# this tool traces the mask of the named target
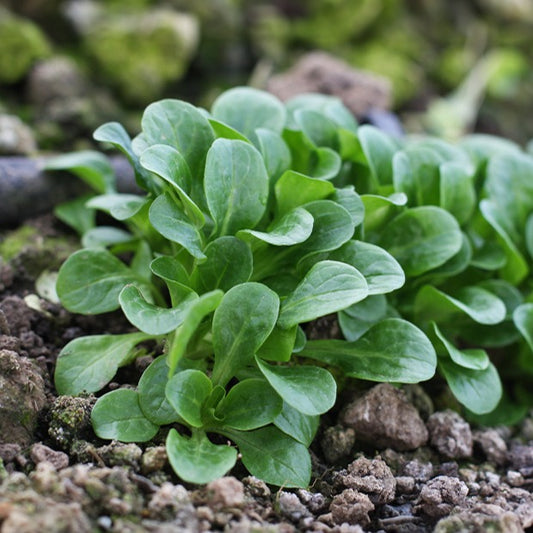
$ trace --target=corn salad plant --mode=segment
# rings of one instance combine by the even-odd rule
[[[59,393],[72,395],[103,390],[120,368],[136,359],[147,341],[162,348],[142,376],[136,389],[122,388],[101,395],[92,412],[93,427],[98,437],[129,442],[149,442],[165,425],[168,459],[180,479],[201,484],[228,473],[239,457],[249,472],[270,484],[304,488],[310,482],[311,464],[308,448],[318,428],[319,416],[334,406],[337,386],[329,368],[359,379],[397,383],[428,381],[438,370],[457,399],[474,416],[508,420],[518,418],[530,401],[522,380],[503,397],[501,379],[493,358],[506,349],[505,378],[533,372],[533,306],[530,299],[529,262],[533,247],[533,159],[510,142],[491,137],[471,136],[455,146],[433,138],[393,139],[371,126],[360,126],[337,98],[313,94],[299,96],[283,104],[270,94],[239,86],[220,95],[209,112],[179,100],[167,99],[148,105],[142,117],[141,132],[132,140],[119,123],[107,123],[95,131],[94,138],[122,151],[131,163],[142,195],[117,193],[114,175],[106,157],[96,152],[80,152],[57,157],[48,168],[72,170],[92,188],[94,193],[56,208],[57,216],[80,232],[83,248],[70,256],[60,269],[56,289],[64,308],[76,313],[97,314],[121,309],[136,331],[119,335],[106,334],[76,338],[63,348],[56,363],[55,384]],[[306,340],[306,323],[336,312],[345,340]],[[96,225],[96,211],[104,212],[110,225]]]

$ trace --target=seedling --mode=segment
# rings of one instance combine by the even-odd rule
[[[501,396],[500,378],[484,347],[516,343],[522,335],[531,345],[533,304],[523,304],[524,284],[529,268],[523,253],[531,253],[533,194],[524,173],[533,171],[532,159],[507,142],[474,136],[457,147],[432,139],[395,141],[371,126],[359,126],[337,98],[305,94],[284,104],[268,94],[251,88],[234,88],[220,95],[209,112],[178,100],[162,100],[147,107],[141,120],[142,132],[132,140],[119,123],[104,124],[94,137],[121,150],[130,160],[143,195],[117,194],[113,173],[105,157],[92,151],[57,157],[48,167],[73,170],[92,187],[96,194],[58,207],[57,215],[80,232],[84,249],[74,253],[61,267],[56,288],[63,305],[73,313],[96,314],[121,309],[136,331],[120,335],[99,335],[73,339],[60,353],[54,379],[60,394],[101,391],[112,380],[119,367],[129,364],[148,340],[163,346],[134,389],[117,389],[100,396],[91,415],[96,434],[102,438],[141,442],[152,440],[162,425],[169,428],[166,442],[169,461],[179,477],[192,483],[205,483],[230,471],[239,455],[249,472],[270,484],[291,487],[307,487],[312,470],[308,448],[316,432],[320,415],[335,405],[336,382],[326,367],[337,367],[348,376],[375,381],[414,383],[433,378],[437,365],[459,401],[475,414],[493,412]],[[335,312],[346,340],[306,340],[306,323]],[[110,226],[95,226],[95,211],[108,214]]]

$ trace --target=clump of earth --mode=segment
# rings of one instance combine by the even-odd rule
[[[533,528],[533,411],[517,427],[473,427],[458,412],[439,405],[436,409],[426,390],[419,385],[397,387],[387,384],[347,383],[334,409],[326,415],[311,448],[314,475],[307,489],[289,489],[270,486],[248,474],[240,463],[226,476],[202,487],[180,481],[170,468],[164,446],[164,430],[149,443],[138,444],[101,441],[92,432],[90,413],[96,398],[90,395],[80,397],[58,396],[53,386],[54,363],[60,350],[68,341],[82,335],[131,331],[131,326],[117,313],[93,318],[70,314],[48,297],[45,271],[53,272],[77,242],[48,215],[12,232],[0,231],[0,533],[61,532],[199,532],[208,531],[273,533],[312,532],[360,533],[365,532],[449,532],[484,531],[518,533]],[[147,355],[119,373],[110,387],[129,386],[151,360]]]

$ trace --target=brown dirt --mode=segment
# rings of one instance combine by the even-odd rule
[[[281,532],[309,531],[355,533],[363,531],[412,532],[490,531],[519,532],[533,528],[533,413],[517,427],[474,428],[455,412],[442,409],[434,412],[430,398],[420,386],[402,387],[348,382],[334,410],[326,415],[312,447],[314,478],[308,490],[286,490],[268,486],[248,475],[240,464],[227,476],[200,488],[182,482],[171,472],[164,448],[164,434],[159,434],[152,442],[139,445],[100,441],[91,430],[89,414],[95,396],[75,398],[56,395],[53,385],[54,362],[61,347],[72,338],[88,334],[122,331],[132,329],[119,313],[96,317],[78,317],[35,295],[35,279],[43,269],[56,269],[74,243],[49,216],[31,222],[37,232],[8,260],[0,258],[0,532],[172,532],[176,531]],[[116,386],[134,379],[148,362],[146,358],[116,377]],[[0,232],[0,246],[12,233]]]

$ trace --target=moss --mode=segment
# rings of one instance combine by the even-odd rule
[[[6,10],[0,8],[0,83],[13,83],[21,81],[36,61],[47,56],[51,53],[51,47],[46,37],[38,27],[29,20],[11,14]]]
[[[29,241],[37,235],[37,230],[33,227],[25,225],[15,231],[11,232],[2,240],[0,240],[0,255],[6,263],[19,255],[27,246]]]
[[[197,46],[198,32],[196,20],[190,16],[162,10],[149,12],[145,14],[124,15],[106,21],[95,28],[87,38],[86,47],[97,66],[100,76],[110,83],[128,103],[143,105],[159,97],[169,82],[176,81],[182,77]]]

